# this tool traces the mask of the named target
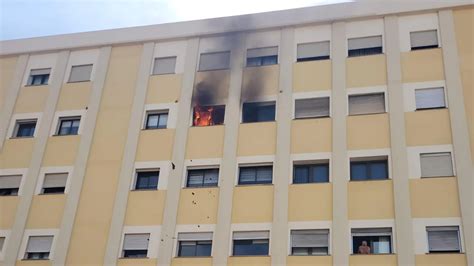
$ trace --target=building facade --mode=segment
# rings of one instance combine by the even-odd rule
[[[233,17],[0,42],[0,265],[289,265],[474,265],[473,244],[474,60],[474,6],[471,1],[372,2],[368,1],[306,8]]]

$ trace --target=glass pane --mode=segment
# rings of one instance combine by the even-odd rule
[[[367,173],[367,165],[364,163],[351,163],[351,180],[365,180],[368,178]]]
[[[259,122],[270,121],[274,121],[275,119],[275,105],[273,104],[266,104],[262,106],[259,106],[258,109],[258,120]]]
[[[294,178],[293,183],[308,183],[309,181],[309,170],[307,166],[295,166],[294,171]]]
[[[199,187],[203,185],[203,175],[204,175],[203,171],[195,170],[191,170],[189,171],[188,172],[188,179],[187,183],[188,187]]]
[[[247,58],[247,66],[251,67],[254,66],[259,66],[263,63],[262,62],[261,58],[257,57],[253,57],[255,58]]]
[[[188,243],[184,242],[180,242],[178,256],[186,257],[187,256],[196,256],[196,245],[190,243],[196,243],[194,242],[190,242]]]
[[[254,168],[242,168],[240,169],[239,180],[239,184],[252,183],[254,183],[256,180],[256,169]]]
[[[277,56],[266,56],[262,58],[262,65],[270,65],[277,64]]]
[[[373,242],[373,249],[372,253],[377,254],[387,254],[391,252],[390,247],[390,237],[388,236],[380,236],[378,240]]]
[[[210,243],[202,244],[198,243],[196,252],[196,256],[211,256],[212,244]]]
[[[158,127],[161,128],[166,128],[167,124],[168,116],[168,114],[164,113],[162,114],[160,114],[159,117]]]
[[[72,122],[67,120],[63,121],[61,121],[59,135],[65,135],[69,134],[71,125],[72,125]]]
[[[312,167],[312,182],[318,182],[316,183],[325,182],[329,182],[329,165],[316,165]]]
[[[149,114],[147,120],[147,128],[156,128],[158,124],[159,120],[159,118],[158,114]]]
[[[74,135],[78,133],[79,123],[80,125],[80,120],[73,120],[71,130],[70,129],[70,134]]]
[[[292,250],[292,255],[300,255],[298,256],[305,255],[309,255],[309,248],[297,247],[293,247]]]
[[[258,167],[257,170],[257,182],[260,183],[271,183],[272,181],[272,167]]]
[[[205,186],[212,186],[217,185],[218,181],[218,169],[211,169],[213,170],[208,170],[205,172],[204,183]]]
[[[237,256],[242,255],[268,255],[268,240],[264,243],[255,243],[251,240],[234,240],[234,254],[232,254]]]
[[[16,137],[30,137],[34,135],[34,132],[36,123],[20,123],[18,126],[18,131]]]
[[[370,165],[370,175],[371,179],[387,179],[388,177],[387,161],[384,162],[371,162]]]

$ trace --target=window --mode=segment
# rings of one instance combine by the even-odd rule
[[[437,88],[417,89],[415,90],[416,108],[418,110],[429,109],[442,108],[446,107],[445,102],[444,87],[439,87],[441,88]]]
[[[364,56],[376,54],[381,54],[382,52],[382,36],[370,36],[372,37],[368,37],[356,38],[348,39],[348,57]]]
[[[157,170],[145,170],[143,171],[137,171],[136,175],[135,190],[153,190],[157,189],[159,177],[159,171]]]
[[[218,182],[219,173],[219,169],[191,169],[193,170],[188,170],[187,183],[187,187],[212,187],[217,186]]]
[[[410,38],[411,50],[417,50],[424,49],[437,48],[438,46],[438,41],[437,30],[428,30],[426,31],[410,32]]]
[[[206,233],[178,233],[178,257],[198,257],[211,256],[212,246],[212,233],[204,232]]]
[[[122,257],[127,258],[146,258],[147,256],[150,234],[125,234],[124,236],[122,252]]]
[[[243,106],[243,112],[242,110],[243,115],[242,122],[245,123],[258,122],[275,121],[275,102],[255,102],[253,103],[244,103]]]
[[[451,152],[442,152],[440,153],[424,153],[420,154],[421,173],[421,177],[448,177],[454,175],[452,161]]]
[[[82,65],[72,66],[71,71],[68,82],[73,83],[73,82],[77,82],[90,81],[92,70],[93,65],[92,64],[88,64],[86,65]]]
[[[320,229],[318,230],[291,230],[291,254],[294,255],[329,255],[329,230],[325,229]]]
[[[204,106],[198,105],[194,107],[193,118],[193,126],[204,126],[221,125],[224,123],[225,111],[225,105],[220,105],[210,106],[212,105]]]
[[[167,111],[151,111],[146,113],[146,120],[145,129],[163,129],[167,128],[168,115]]]
[[[0,254],[3,250],[3,249],[5,241],[6,238],[4,237],[0,237]]]
[[[42,194],[57,194],[64,193],[67,181],[68,175],[68,173],[51,173],[49,174],[45,174],[44,181],[43,180]]]
[[[230,51],[226,51],[224,52],[204,53],[200,55],[199,67],[199,71],[219,70],[224,69],[228,69],[230,65]]]
[[[431,226],[426,228],[427,232],[428,238],[429,253],[440,253],[457,252],[457,253],[461,252],[460,236],[459,231],[459,226]]]
[[[325,41],[321,42],[318,42],[298,44],[297,47],[297,62],[309,61],[318,60],[322,60],[329,59],[330,57],[330,45],[329,41]]]
[[[51,70],[50,68],[46,68],[44,69],[33,69],[31,70],[30,75],[27,82],[27,85],[30,86],[47,85],[49,80]]]
[[[28,240],[28,242],[25,254],[24,259],[33,260],[49,259],[53,238],[53,236],[30,236]]]
[[[77,135],[80,123],[80,117],[64,117],[59,119],[59,126],[58,130],[57,135]]]
[[[21,181],[22,176],[20,175],[3,175],[5,176],[0,176],[0,196],[14,196],[18,195],[18,193]]]
[[[18,120],[16,123],[13,135],[13,137],[19,138],[32,137],[34,136],[37,120],[35,119],[33,120]]]
[[[269,231],[255,231],[251,232],[233,232],[233,256],[249,256],[268,255],[269,247]]]
[[[350,168],[351,180],[359,181],[360,180],[379,180],[388,179],[388,158],[383,159],[379,158],[358,158],[356,159],[351,159]]]
[[[384,93],[372,93],[374,94],[349,95],[349,115],[373,114],[378,113],[385,113],[385,97]]]
[[[353,254],[388,254],[392,253],[392,239],[392,228],[363,228],[361,229],[352,229],[352,234]]]
[[[304,183],[322,183],[329,182],[329,163],[316,163],[314,164],[295,164],[293,172],[293,183],[297,184]]]
[[[278,47],[265,47],[267,48],[262,48],[248,49],[247,52],[247,67],[260,66],[277,64],[278,62]]]
[[[173,74],[175,73],[175,69],[177,57],[175,56],[171,57],[155,58],[153,70],[152,74],[154,75],[169,74]]]
[[[272,166],[250,166],[246,167],[240,167],[238,184],[240,185],[253,184],[271,184],[272,182]]]
[[[330,102],[329,97],[320,97],[322,98],[300,99],[295,100],[295,119],[306,118],[329,117],[330,112],[329,110],[330,106]]]

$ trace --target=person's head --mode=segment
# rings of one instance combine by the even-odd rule
[[[367,246],[367,241],[362,241],[362,246]]]

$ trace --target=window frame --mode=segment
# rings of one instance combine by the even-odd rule
[[[277,115],[277,101],[272,99],[263,99],[259,101],[252,101],[242,102],[241,107],[241,114],[240,119],[241,124],[259,123],[274,122],[276,121]],[[266,120],[262,121],[257,119],[259,121],[246,121],[244,118],[245,112],[244,114],[244,109],[246,105],[247,105],[249,104],[253,105],[254,104],[260,105],[269,106],[273,104],[274,108],[274,112],[273,119],[271,120]]]
[[[350,228],[350,235],[351,251],[352,249],[351,255],[386,255],[395,254],[394,237],[395,236],[394,231],[394,227],[392,226],[385,226],[381,227],[354,227]],[[374,249],[374,247],[368,243],[371,251],[369,254],[362,254],[358,253],[358,249],[354,251],[354,237],[382,237],[384,236],[388,236],[389,238],[389,252],[387,253],[373,253]],[[353,232],[353,230],[364,229],[371,229],[378,230],[376,229],[382,230],[387,229],[390,228],[390,233],[383,232],[373,233],[364,233],[367,235],[358,236],[354,236],[354,234],[358,234]]]
[[[122,239],[120,253],[120,258],[123,259],[145,259],[149,258],[148,255],[150,248],[150,244],[152,236],[152,232],[124,232],[122,235]],[[148,235],[147,244],[147,248],[146,250],[140,249],[141,250],[135,249],[125,249],[125,244],[126,236],[129,235]],[[132,256],[127,256],[127,252],[131,252],[129,251],[138,251],[142,252],[145,251],[145,253],[131,254]],[[134,255],[139,255],[137,256],[133,256]],[[144,255],[145,256],[140,256],[140,255]]]
[[[389,156],[385,155],[380,155],[382,156],[367,157],[369,156],[357,157],[351,157],[349,160],[349,179],[351,182],[368,181],[378,181],[389,180],[391,179],[390,170],[390,160]],[[386,165],[386,171],[385,173],[387,177],[382,179],[373,179],[371,178],[372,172],[371,174],[370,164],[380,163],[385,161]],[[353,170],[352,168],[353,164],[361,164],[365,165],[366,169],[365,171],[368,176],[364,179],[356,180],[353,179]]]
[[[168,56],[156,57],[153,58],[153,64],[151,68],[151,76],[160,75],[171,75],[176,74],[176,67],[178,60],[178,56],[176,55],[172,56]],[[154,73],[155,67],[156,62],[157,64],[157,60],[163,59],[170,59],[173,58],[175,59],[174,64],[174,68],[172,72]]]
[[[186,258],[205,257],[211,257],[212,255],[212,249],[213,241],[211,240],[178,240],[177,254],[176,257],[182,258]],[[195,243],[191,245],[194,246],[194,255],[185,256],[181,254],[182,250],[182,247],[184,242],[189,243]],[[198,255],[198,248],[200,245],[205,246],[210,246],[210,254],[208,255]]]
[[[198,70],[196,71],[201,72],[216,71],[223,70],[227,70],[231,68],[231,59],[232,54],[230,50],[226,50],[228,51],[217,51],[205,52],[201,52],[199,55]],[[204,56],[209,55],[216,55],[218,54],[227,55],[228,53],[229,61],[227,67],[219,68],[203,69],[205,70],[201,69],[201,61],[203,54]]]
[[[57,136],[70,136],[79,135],[80,133],[80,131],[82,116],[78,115],[74,116],[62,116],[58,117],[58,121],[57,128],[54,135]],[[62,124],[65,122],[71,122],[71,126],[69,126],[69,129],[67,134],[61,134],[62,126]],[[77,131],[74,133],[76,134],[71,134],[71,129],[75,128],[73,126],[75,121],[79,121],[79,125],[77,127]]]
[[[36,134],[36,128],[38,124],[38,119],[36,118],[32,118],[30,119],[19,119],[15,120],[15,124],[11,138],[34,138]],[[32,123],[36,124],[34,126],[33,132],[31,136],[18,136],[18,133],[20,128],[22,124],[30,124],[28,123]]]
[[[346,50],[347,58],[361,57],[366,56],[373,56],[377,55],[384,54],[385,50],[384,39],[384,35],[382,32],[381,34],[365,36],[349,37],[346,38],[346,43],[347,47]],[[381,40],[381,44],[380,51],[379,53],[379,47],[374,47],[354,49],[349,49],[349,40],[369,38],[378,37],[380,36]],[[377,49],[377,51],[362,54],[352,55],[351,56],[351,51],[367,51],[374,50]]]
[[[331,96],[325,93],[323,94],[311,95],[307,95],[303,97],[294,97],[293,102],[293,111],[292,109],[293,114],[292,116],[293,120],[315,119],[318,119],[331,118],[332,114],[331,101]],[[324,99],[327,98],[329,103],[328,108],[328,113],[327,115],[313,116],[297,117],[296,114],[296,105],[297,101],[308,100],[320,99]]]
[[[255,165],[249,164],[251,165],[245,164],[239,165],[237,170],[237,186],[244,186],[263,185],[273,185],[274,176],[274,164],[272,163],[263,163],[261,164],[253,164]],[[241,183],[240,179],[241,177],[241,169],[244,168],[254,168],[255,170],[255,182]],[[270,182],[257,182],[257,172],[258,168],[271,168],[271,171],[272,177]]]
[[[331,244],[331,232],[330,228],[316,228],[313,227],[309,228],[290,228],[289,231],[289,255],[292,256],[331,256],[331,248],[330,250]],[[293,237],[293,232],[296,231],[327,231],[327,244],[326,248],[327,250],[326,254],[313,254],[309,253],[304,255],[302,254],[294,254]],[[311,249],[318,247],[307,247]]]
[[[16,172],[17,173],[7,173],[9,172],[0,174],[0,177],[9,176],[15,176],[20,179],[19,182],[18,188],[14,187],[0,188],[0,197],[13,197],[20,196],[21,188],[24,181],[24,175],[25,174]]]
[[[331,176],[330,164],[329,160],[319,160],[317,161],[293,161],[292,170],[293,171],[292,176],[291,184],[321,184],[330,183],[331,179],[330,174]],[[327,166],[327,171],[328,175],[327,177],[327,181],[321,182],[316,182],[314,179],[314,175],[312,181],[310,181],[313,171],[312,173],[311,169],[319,166]],[[296,168],[304,168],[302,167],[308,168],[308,171],[307,182],[295,182],[296,172]]]
[[[236,239],[232,238],[232,256],[238,257],[247,256],[270,256],[270,238],[262,239]],[[250,242],[251,240],[251,244],[247,244],[246,246],[251,246],[259,243],[254,243],[257,242],[267,242],[265,243],[261,243],[267,245],[266,247],[267,251],[266,254],[236,254],[236,241],[243,242]]]
[[[186,171],[185,189],[186,188],[206,188],[219,187],[220,171],[219,167],[189,167]],[[189,177],[191,172],[195,172],[196,171],[201,171],[203,172],[202,179],[202,184],[199,186],[190,186],[189,183]],[[217,178],[216,182],[211,185],[206,185],[204,181],[205,181],[206,171],[217,171]]]
[[[274,46],[256,47],[252,48],[248,47],[246,48],[245,61],[245,66],[246,68],[257,67],[261,67],[274,65],[278,65],[279,63],[279,57],[280,47],[277,45],[272,45]],[[249,57],[248,53],[252,50],[267,49],[271,49],[273,48],[277,49],[276,50],[276,54],[275,55],[271,55],[257,56]],[[265,63],[265,60],[270,60],[271,58],[271,61],[276,63]],[[249,60],[250,61],[254,61],[255,63],[250,64]]]
[[[135,169],[134,178],[133,182],[132,191],[151,191],[158,190],[160,179],[160,168],[148,168],[144,169],[142,168],[140,169]],[[150,180],[148,180],[148,187],[146,188],[138,188],[137,190],[137,186],[139,179],[139,174],[142,173],[153,173],[156,172],[158,173],[157,179],[157,183],[156,187],[152,188],[149,187]],[[152,178],[148,176],[147,178],[151,179],[149,178]]]
[[[66,171],[62,171],[60,172],[46,172],[43,174],[42,175],[41,186],[39,195],[47,195],[62,194],[66,194],[69,180],[70,176],[70,172]],[[66,176],[66,181],[64,185],[64,187],[52,187],[52,192],[45,192],[45,189],[48,189],[46,188],[44,188],[44,183],[46,179],[47,175],[49,175],[50,174],[65,174]],[[62,191],[56,191],[57,188],[63,188]]]
[[[145,119],[144,123],[143,130],[150,130],[163,129],[167,129],[168,127],[168,123],[170,116],[169,109],[163,110],[147,110],[145,114]],[[158,126],[156,127],[149,127],[148,123],[149,121],[150,116],[155,116],[153,115],[158,115]],[[161,117],[162,115],[166,115],[167,116],[166,120],[166,124],[163,128],[159,126]]]
[[[26,81],[26,87],[35,86],[44,86],[49,85],[49,81],[51,76],[52,70],[52,68],[51,68],[45,67],[47,68],[42,68],[30,69],[30,72]],[[41,70],[49,70],[49,73],[47,74],[39,74],[33,75],[32,72],[34,71],[38,71]],[[41,80],[39,84],[35,84],[35,80],[38,78],[42,79]]]
[[[300,63],[314,61],[330,60],[331,58],[331,40],[320,40],[322,41],[317,41],[298,43],[296,45],[296,63]],[[301,45],[306,45],[315,44],[318,43],[328,43],[329,47],[329,54],[326,56],[316,56],[299,58],[298,55],[298,49],[300,46]]]
[[[67,83],[75,83],[86,82],[90,82],[92,79],[92,75],[94,68],[94,64],[90,63],[88,64],[83,64],[75,65],[71,65],[70,72],[68,78]],[[88,79],[73,81],[71,81],[71,78],[73,73],[73,69],[79,67],[87,67],[85,66],[90,66],[90,71]]]
[[[423,151],[418,154],[419,163],[420,169],[420,178],[422,179],[439,178],[443,178],[456,176],[456,170],[454,158],[454,154],[452,150],[444,150],[440,151]],[[447,175],[428,176],[423,176],[422,159],[423,155],[434,155],[436,154],[448,154],[450,155],[450,159],[451,169],[452,175],[446,176]]]
[[[388,113],[388,99],[387,95],[388,95],[387,91],[384,89],[376,88],[378,89],[367,89],[366,91],[362,91],[363,90],[359,89],[360,91],[357,91],[358,89],[355,89],[348,91],[347,96],[347,116],[353,116],[372,115],[383,114]],[[357,97],[375,95],[379,95],[377,94],[382,94],[384,99],[384,111],[382,112],[374,112],[358,114],[351,114],[350,111],[350,98],[353,97]]]
[[[458,254],[463,252],[463,245],[462,238],[461,229],[460,225],[428,225],[425,227],[426,239],[427,254]],[[459,250],[455,251],[456,250],[436,251],[431,251],[429,237],[429,232],[428,228],[442,228],[445,227],[457,227],[457,230],[445,230],[442,232],[451,231],[456,231],[457,233],[457,241],[459,246]]]
[[[52,232],[48,232],[47,234],[45,229],[45,233],[38,234],[36,233],[25,233],[24,238],[26,240],[22,254],[20,251],[19,255],[22,260],[34,261],[39,260],[53,260],[53,249],[55,244],[56,238],[56,234]],[[48,252],[28,252],[28,246],[32,237],[51,237],[51,244]],[[29,258],[30,254],[37,254],[43,257],[39,258]],[[31,231],[35,231],[37,230],[33,230]]]

